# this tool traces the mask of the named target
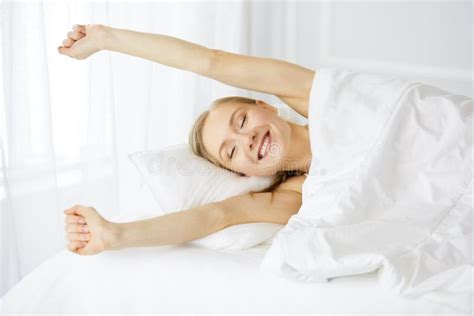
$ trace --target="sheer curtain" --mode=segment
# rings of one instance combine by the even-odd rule
[[[131,152],[186,142],[193,120],[216,98],[231,95],[258,97],[269,102],[281,102],[273,97],[228,86],[207,78],[120,53],[101,51],[85,60],[77,60],[58,54],[57,49],[74,24],[100,23],[114,27],[174,36],[210,47],[239,53],[278,58],[316,69],[312,57],[318,49],[313,42],[303,42],[304,33],[296,33],[297,23],[306,23],[305,29],[315,22],[308,13],[313,7],[312,3],[227,1],[185,2],[129,2],[37,1],[31,2],[2,0],[1,4],[0,97],[0,155],[1,295],[41,263],[67,245],[63,210],[76,204],[92,205],[108,218],[140,210],[156,214],[156,205],[127,156]]]

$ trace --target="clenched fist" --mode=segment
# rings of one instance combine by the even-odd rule
[[[63,46],[59,46],[58,49],[59,53],[80,60],[85,59],[91,55],[103,49],[106,30],[105,25],[95,24],[91,24],[81,25],[77,24],[73,26],[73,31],[67,33],[67,38],[63,40]]]
[[[75,206],[65,210],[66,218],[65,217],[67,238],[70,242],[67,247],[70,251],[80,255],[91,255],[96,254],[108,249],[112,242],[113,234],[113,223],[108,221],[101,216],[94,208],[80,205]]]

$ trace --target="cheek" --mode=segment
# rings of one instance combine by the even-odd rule
[[[273,124],[274,122],[274,116],[271,114],[266,113],[268,112],[260,112],[260,111],[256,113],[255,114],[254,116],[256,121],[261,125],[269,124]]]
[[[229,167],[233,170],[238,172],[245,173],[252,169],[252,161],[250,161],[248,157],[239,155],[239,157],[235,157]]]
[[[272,127],[273,129],[273,135],[272,142],[275,142],[275,145],[279,146],[283,150],[286,148],[290,141],[291,135],[290,136],[291,130],[291,129],[289,125],[284,123],[285,122],[275,121]]]

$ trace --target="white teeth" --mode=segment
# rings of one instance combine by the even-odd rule
[[[265,139],[259,153],[261,157],[263,157],[266,151],[268,145],[269,139],[269,137],[267,136],[265,136]]]

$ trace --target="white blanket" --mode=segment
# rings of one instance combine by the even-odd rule
[[[432,301],[451,307],[453,312],[470,312],[473,296],[472,223],[473,217],[472,170],[473,100],[467,97],[453,94],[435,87],[390,76],[355,72],[346,69],[322,68],[316,71],[310,97],[308,121],[313,158],[311,167],[303,187],[303,202],[300,210],[277,235],[261,264],[260,269],[289,278],[312,282],[326,282],[329,278],[365,273],[379,269],[378,279],[382,289],[407,297]]]
[[[101,315],[110,313],[124,315],[142,313],[149,315],[181,313],[214,313],[218,315],[234,313],[268,313],[289,315],[295,313],[311,313],[319,316],[346,313],[360,313],[371,316],[392,313],[399,315],[409,313],[449,313],[449,309],[427,302],[420,302],[402,298],[380,291],[377,286],[376,272],[331,280],[331,282],[322,284],[309,284],[287,280],[260,272],[259,265],[269,246],[261,245],[249,249],[233,251],[216,251],[188,244],[186,245],[134,248],[117,251],[107,251],[94,256],[78,256],[65,249],[46,261],[26,276],[0,300],[0,315],[35,315],[41,313],[47,315]]]

